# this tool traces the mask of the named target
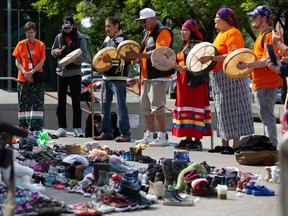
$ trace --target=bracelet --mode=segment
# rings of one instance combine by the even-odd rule
[[[246,63],[246,69],[250,68],[249,67],[249,63]]]

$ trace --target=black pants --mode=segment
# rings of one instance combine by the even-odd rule
[[[73,128],[81,128],[81,118],[82,116],[80,104],[81,86],[81,75],[77,75],[70,77],[62,77],[58,75],[57,76],[57,83],[58,99],[57,114],[58,120],[58,124],[59,128],[67,128],[66,111],[67,92],[68,88],[69,87],[71,94],[72,103],[73,111]]]

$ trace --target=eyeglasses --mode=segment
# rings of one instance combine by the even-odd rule
[[[141,24],[146,24],[147,22],[150,18],[147,19],[141,20],[140,21]]]
[[[257,19],[259,17],[257,16],[252,16],[251,19],[253,21]]]
[[[189,31],[190,30],[186,29],[181,29],[180,32],[181,34],[182,32],[185,33]]]
[[[35,34],[35,31],[26,31],[26,34],[32,35],[30,34]]]

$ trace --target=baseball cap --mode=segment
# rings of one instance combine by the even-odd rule
[[[261,5],[254,9],[254,11],[250,12],[247,13],[248,16],[252,17],[260,15],[260,16],[264,16],[268,18],[271,18],[272,14],[272,11],[265,5]]]
[[[74,24],[74,20],[73,17],[69,16],[65,16],[63,19],[62,29],[67,28],[71,28],[69,29],[73,28]]]
[[[140,20],[147,19],[153,17],[157,16],[156,15],[155,11],[149,8],[145,8],[141,10],[139,14],[139,18],[136,20]]]

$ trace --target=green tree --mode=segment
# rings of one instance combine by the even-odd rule
[[[121,24],[126,34],[133,40],[140,42],[141,32],[143,31],[142,27],[136,19],[141,9],[148,7],[155,9],[159,21],[173,30],[175,43],[173,48],[178,49],[182,43],[178,33],[183,22],[188,19],[194,19],[198,22],[200,30],[203,33],[205,41],[212,42],[216,35],[217,31],[214,26],[214,17],[219,8],[224,6],[229,7],[235,12],[239,22],[239,27],[245,39],[247,47],[252,47],[257,33],[252,29],[247,12],[252,10],[258,6],[264,3],[274,11],[275,15],[275,24],[280,20],[280,26],[285,30],[284,34],[287,41],[288,39],[288,15],[287,10],[288,6],[288,2],[283,0],[244,0],[223,0],[219,1],[211,0],[157,0],[118,0],[114,1],[100,0],[84,0],[80,1],[70,0],[40,0],[34,1],[33,6],[44,11],[50,18],[62,16],[64,14],[72,14],[79,23],[84,18],[89,17],[91,21],[91,28],[86,28],[80,27],[82,32],[86,33],[90,38],[89,42],[90,58],[98,51],[106,34],[104,27],[104,21],[107,16],[116,15],[121,19]]]

